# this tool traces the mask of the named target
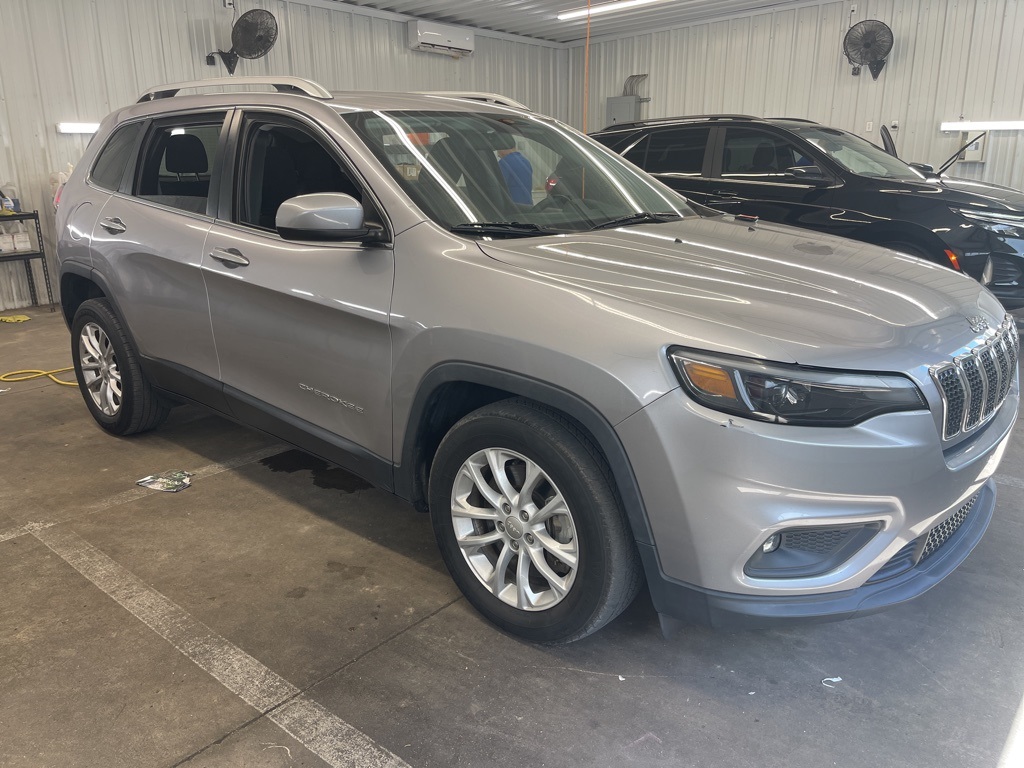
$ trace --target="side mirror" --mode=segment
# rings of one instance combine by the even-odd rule
[[[803,165],[790,167],[785,170],[786,175],[791,176],[798,180],[806,182],[815,183],[828,182],[829,180],[821,169],[815,165]]]
[[[926,179],[931,180],[940,179],[941,175],[935,172],[935,170],[933,166],[929,164],[919,163],[909,163],[908,165],[922,174],[923,174]]]
[[[364,224],[364,213],[362,205],[350,195],[338,193],[315,193],[290,198],[280,205],[276,215],[276,227],[282,238],[290,240],[317,241],[354,241],[366,239],[374,232]]]

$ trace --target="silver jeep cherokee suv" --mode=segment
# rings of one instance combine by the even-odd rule
[[[578,132],[508,101],[479,94],[330,93],[311,81],[276,77],[273,91],[178,95],[184,88],[225,85],[218,81],[164,86],[106,119],[64,191],[58,215],[62,302],[84,401],[103,429],[120,436],[155,428],[175,402],[196,402],[340,465],[429,512],[444,561],[470,603],[501,628],[534,641],[571,641],[595,631],[624,610],[645,580],[664,623],[695,619],[723,627],[761,626],[781,620],[839,618],[873,611],[919,595],[950,573],[978,543],[994,511],[994,480],[1018,407],[1016,327],[985,288],[958,273],[880,248],[701,209]]]

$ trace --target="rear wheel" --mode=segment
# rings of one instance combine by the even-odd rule
[[[170,409],[169,404],[153,390],[143,373],[131,341],[106,299],[91,299],[82,303],[76,312],[72,324],[72,352],[76,376],[85,402],[97,423],[105,430],[118,435],[128,435],[153,429],[163,422]]]
[[[616,617],[634,599],[642,580],[638,557],[605,461],[585,434],[559,414],[523,400],[508,400],[481,408],[456,424],[440,444],[430,475],[430,510],[435,534],[448,569],[468,600],[485,616],[506,631],[536,642],[571,642],[592,633]]]

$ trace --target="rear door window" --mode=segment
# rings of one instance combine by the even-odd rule
[[[195,213],[206,214],[212,175],[225,114],[220,113],[212,115],[197,115],[161,121],[153,125],[144,142],[134,190],[135,196],[148,201]]]
[[[140,133],[142,129],[142,123],[137,122],[122,126],[115,131],[97,157],[90,175],[91,182],[97,186],[110,191],[116,191],[120,188],[123,176],[136,145]]]

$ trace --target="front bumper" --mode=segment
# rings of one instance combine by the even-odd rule
[[[867,615],[913,599],[937,584],[957,568],[980,541],[992,518],[996,498],[994,481],[989,480],[981,489],[970,513],[956,531],[927,559],[889,578],[869,582],[858,588],[840,592],[806,595],[776,596],[743,595],[704,589],[663,577],[649,581],[652,599],[659,612],[675,618],[723,629],[756,629],[794,623],[832,621]],[[641,555],[648,573],[657,568],[657,559],[653,546],[640,545]]]
[[[978,543],[991,518],[996,500],[992,478],[1004,452],[1016,416],[1018,393],[1016,382],[996,416],[973,436],[944,453],[931,412],[886,414],[852,428],[837,429],[789,427],[737,419],[703,408],[676,389],[617,426],[639,482],[655,545],[639,544],[655,606],[661,614],[726,627],[766,626],[780,621],[837,619],[878,610],[918,596],[950,573]],[[749,566],[762,544],[776,533],[810,529],[842,529],[861,525],[875,532],[820,569],[796,569],[769,577]],[[962,524],[929,557],[906,562],[913,545],[954,515],[973,498],[974,502]]]

